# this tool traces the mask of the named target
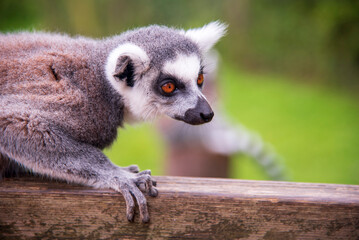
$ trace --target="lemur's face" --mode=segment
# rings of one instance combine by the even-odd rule
[[[157,33],[163,29],[158,27],[150,32],[146,32],[150,35],[156,35],[144,43],[138,40],[137,32],[132,32],[132,38],[134,43],[126,43],[119,45],[116,49],[112,51],[107,61],[106,70],[107,77],[111,84],[122,95],[125,105],[125,120],[147,120],[155,118],[157,115],[164,114],[181,121],[194,125],[210,122],[214,115],[212,110],[201,90],[205,83],[203,59],[202,59],[205,54],[224,33],[226,27],[221,24],[215,22],[198,29],[190,30],[186,32],[182,30],[164,29],[162,33]],[[157,35],[161,34],[165,41],[159,40]],[[149,31],[151,27],[148,29],[140,29],[140,31]]]
[[[178,54],[175,59],[165,62],[157,77],[152,83],[153,93],[150,98],[156,102],[157,108],[158,111],[175,119],[183,121],[187,123],[195,125],[209,122],[213,118],[214,114],[205,97],[201,92],[204,83],[203,68],[201,61],[198,56],[194,54],[190,55],[182,54]]]

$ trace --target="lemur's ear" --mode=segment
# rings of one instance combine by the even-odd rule
[[[119,46],[111,52],[107,60],[106,67],[106,75],[112,84],[112,85],[116,86],[115,81],[124,81],[128,87],[133,87],[136,80],[148,69],[150,61],[145,51],[136,45],[130,43],[126,43]]]
[[[218,21],[214,21],[200,28],[192,29],[190,29],[184,32],[185,36],[189,37],[191,40],[198,44],[199,48],[202,53],[205,53],[210,49],[216,44],[218,40],[226,34],[227,26],[227,25],[222,23]]]

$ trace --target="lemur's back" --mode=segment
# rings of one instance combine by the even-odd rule
[[[80,140],[102,148],[110,144],[116,136],[116,129],[121,121],[121,104],[119,98],[109,94],[105,80],[101,74],[101,65],[92,65],[92,47],[96,46],[96,41],[84,38],[76,39],[63,35],[53,35],[42,33],[18,33],[20,34],[0,35],[0,102],[3,107],[2,111],[6,111],[6,108],[16,108],[23,113],[27,111],[32,112],[37,111],[37,118],[45,118],[76,136]]]
[[[66,36],[58,35],[53,35],[42,33],[21,33],[15,34],[0,35],[0,55],[1,59],[0,70],[0,82],[1,86],[0,91],[1,94],[15,94],[30,93],[38,95],[44,94],[48,94],[57,89],[62,87],[61,84],[53,84],[56,82],[61,83],[54,72],[55,67],[61,67],[61,71],[69,72],[77,69],[78,65],[86,62],[84,45],[75,47],[74,44],[78,45],[74,40]],[[64,68],[70,67],[70,70]]]

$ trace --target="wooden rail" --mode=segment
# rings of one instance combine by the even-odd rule
[[[151,222],[147,224],[140,223],[138,214],[134,223],[127,222],[125,215],[125,205],[121,195],[110,190],[97,190],[91,188],[41,180],[34,178],[6,179],[0,183],[0,239],[48,239],[71,238],[94,239],[166,239],[170,238],[187,239],[286,239],[359,239],[359,186],[279,182],[233,180],[200,178],[156,177],[160,193],[157,198],[148,198]]]

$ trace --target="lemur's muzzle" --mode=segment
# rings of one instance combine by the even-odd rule
[[[193,125],[197,125],[209,122],[211,121],[214,115],[214,113],[211,108],[207,101],[203,98],[199,96],[197,103],[195,107],[186,111],[184,116],[183,117],[179,119],[189,124]]]

